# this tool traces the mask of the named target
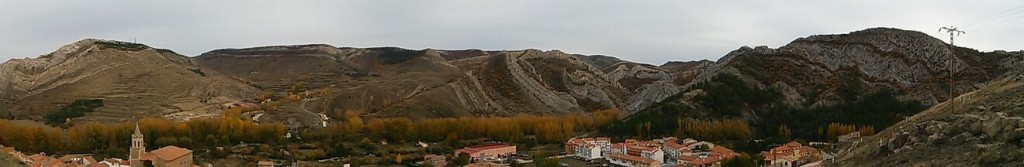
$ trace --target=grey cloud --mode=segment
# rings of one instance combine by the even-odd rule
[[[939,27],[960,24],[1024,4],[1018,1],[1006,0],[976,2],[934,1],[887,1],[877,0],[855,1],[752,1],[643,1],[579,0],[557,1],[530,0],[520,1],[505,0],[487,1],[460,0],[424,1],[329,1],[311,0],[289,1],[258,0],[254,1],[138,1],[120,0],[68,1],[6,1],[0,3],[0,62],[12,58],[35,57],[52,51],[64,44],[88,37],[121,40],[133,40],[153,46],[171,49],[186,55],[195,55],[214,49],[290,44],[319,43],[353,47],[392,46],[412,48],[466,49],[475,48],[492,50],[533,48],[556,49],[572,53],[608,55],[645,63],[660,64],[669,61],[708,59],[713,60],[741,46],[766,45],[774,48],[807,35],[843,33],[878,26],[917,30],[945,39],[944,35],[934,31]],[[970,34],[957,40],[958,45],[985,50],[1024,50],[1020,29],[1024,28],[1024,11],[983,24],[964,25]],[[971,27],[983,30],[971,31]]]

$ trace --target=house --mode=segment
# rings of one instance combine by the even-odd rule
[[[578,145],[583,143],[582,139],[572,138],[565,142],[564,144],[564,153],[566,154],[573,155],[576,153],[575,149],[577,146]]]
[[[793,141],[778,147],[773,148],[768,151],[763,151],[762,155],[768,163],[769,166],[794,166],[815,161],[821,159],[821,152],[813,147],[801,145],[800,143]]]
[[[666,157],[663,161],[667,164],[676,164],[676,166],[719,166],[721,161],[739,156],[739,154],[728,148],[716,145],[713,143],[705,141],[700,141],[688,138],[681,140],[672,137],[663,139],[662,148]]]
[[[638,156],[642,158],[654,160],[660,162],[664,162],[664,153],[660,148],[656,147],[648,147],[644,146],[636,145],[635,146],[631,146],[627,148],[627,154],[630,155]]]
[[[489,144],[466,147],[455,151],[454,156],[458,157],[461,154],[467,154],[471,160],[475,161],[487,158],[503,158],[511,156],[516,153],[516,146],[512,145],[504,144]]]
[[[429,164],[436,167],[442,167],[447,166],[447,164],[446,157],[442,155],[428,154],[429,155],[424,155],[424,161],[421,162],[420,165]]]
[[[852,142],[852,141],[861,137],[861,133],[859,131],[855,131],[850,133],[838,136],[837,137],[839,143],[841,143]]]
[[[689,148],[677,143],[673,140],[665,140],[665,142],[662,147],[665,154],[668,158],[666,159],[665,163],[672,164],[676,164],[677,162],[676,163],[677,158],[671,158],[674,157],[680,157],[685,151],[685,153],[689,153],[691,152]]]
[[[106,166],[104,167],[130,167],[129,162],[125,160],[116,158],[108,158],[108,159],[98,162],[99,164],[104,165]]]
[[[621,143],[610,143],[605,150],[609,150],[602,155],[608,160],[613,163],[625,166],[647,166],[651,165],[656,166],[661,165],[664,160],[664,152],[660,149],[662,149],[661,143],[654,141],[638,141],[634,139],[628,139]]]
[[[730,149],[720,146],[715,146],[706,152],[692,153],[683,155],[678,157],[677,162],[678,166],[721,166],[721,162],[725,160],[733,158],[739,155],[739,154]]]
[[[655,160],[627,154],[615,153],[609,153],[608,158],[609,162],[614,164],[623,166],[640,167],[656,167],[662,163]]]
[[[35,167],[38,166],[52,166],[56,159],[52,157],[46,156],[46,154],[44,153],[39,153],[27,157],[26,161],[23,161],[24,164],[29,164],[27,165]]]
[[[53,161],[49,166],[72,167],[91,167],[100,165],[92,156],[85,154],[75,154],[73,155],[66,155]]]
[[[476,162],[478,163],[474,163],[463,166],[465,167],[508,167],[511,165],[493,163],[491,162]]]
[[[719,166],[721,166],[721,161],[723,160],[718,157],[715,157],[703,155],[699,156],[682,156],[678,158],[676,166],[689,167]]]
[[[584,143],[576,146],[577,148],[574,150],[577,152],[574,154],[578,157],[586,159],[596,159],[601,158],[602,152],[602,148],[595,144],[591,143]]]
[[[604,149],[598,145],[597,139],[591,138],[581,138],[583,139],[571,138],[566,143],[566,148],[567,154],[578,157],[586,159],[594,159],[601,158]],[[610,143],[606,137],[603,141]]]
[[[611,150],[610,145],[612,144],[609,137],[598,137],[596,138],[595,139],[595,143],[601,150],[601,156]]]
[[[616,143],[609,146],[611,147],[610,151],[604,156],[607,156],[607,154],[616,153],[622,154],[626,154],[626,144],[624,143]]]
[[[565,144],[565,148],[566,154],[583,158],[588,159],[597,159],[602,157],[606,154],[612,151],[612,144],[610,138],[606,137],[598,137],[596,138],[573,138],[568,140]]]
[[[145,156],[143,156],[143,160],[150,161],[154,167],[191,167],[193,163],[192,151],[187,149],[181,148],[174,146],[167,146],[150,152]]]

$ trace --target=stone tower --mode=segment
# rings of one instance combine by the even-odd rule
[[[144,138],[143,134],[141,133],[137,122],[136,125],[135,131],[132,135],[132,141],[130,151],[129,159],[131,167],[142,167],[143,163],[141,159],[142,155],[145,153]]]

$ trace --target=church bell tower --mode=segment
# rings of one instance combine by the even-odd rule
[[[132,140],[130,151],[129,159],[131,167],[143,167],[143,163],[140,157],[145,153],[144,138],[143,134],[141,133],[137,122],[136,124],[135,130],[131,137],[132,137],[131,142]]]

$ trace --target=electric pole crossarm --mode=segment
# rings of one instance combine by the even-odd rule
[[[956,109],[955,100],[955,67],[954,60],[956,55],[954,41],[954,37],[962,34],[966,34],[966,32],[958,29],[957,27],[950,26],[948,27],[943,27],[939,28],[939,32],[945,31],[950,34],[950,41],[951,49],[954,49],[952,54],[950,55],[949,62],[949,71],[948,69],[950,79],[949,83],[950,89],[950,95],[949,99],[950,105],[950,109],[951,113],[955,113]]]

